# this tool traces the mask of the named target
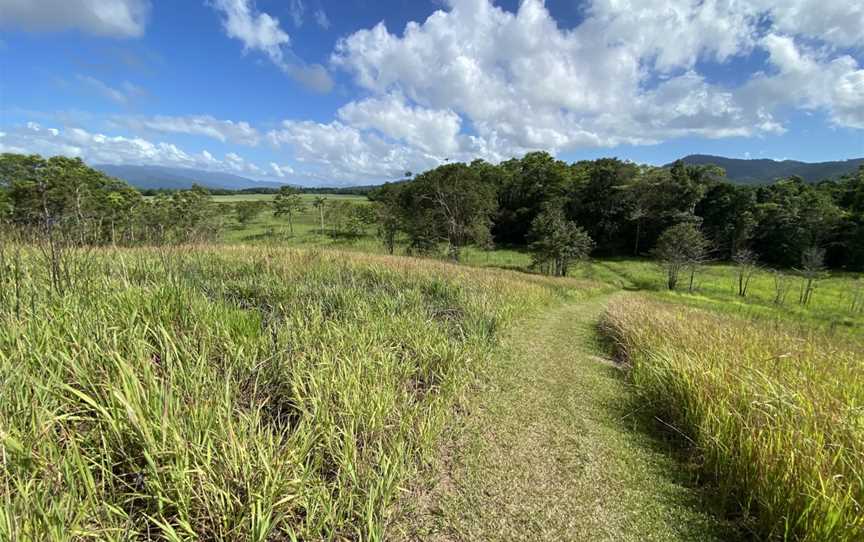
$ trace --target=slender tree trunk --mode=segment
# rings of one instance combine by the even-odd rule
[[[674,266],[670,266],[667,270],[667,286],[669,290],[675,290],[677,286],[678,278],[678,268]]]
[[[638,256],[639,252],[639,246],[641,231],[641,220],[637,220],[636,227],[636,236],[634,250],[634,256]]]
[[[449,243],[448,250],[450,254],[453,261],[458,262],[460,261],[460,248],[457,244]]]

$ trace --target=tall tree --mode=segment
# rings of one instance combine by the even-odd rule
[[[732,259],[736,266],[737,270],[738,295],[741,297],[746,297],[748,292],[750,283],[758,268],[758,256],[754,251],[745,248],[736,252]]]
[[[370,195],[377,215],[378,228],[377,234],[388,254],[394,254],[397,237],[403,226],[403,211],[400,201],[400,194],[404,184],[386,183],[380,187]]]
[[[798,264],[804,249],[814,246],[824,246],[833,238],[842,218],[842,213],[830,195],[806,183],[801,178],[789,178],[758,189],[756,210],[758,223],[753,246],[766,262],[790,268]]]
[[[533,240],[529,247],[533,254],[534,265],[544,272],[556,276],[566,276],[572,262],[585,259],[594,247],[594,243],[586,231],[575,222],[567,220],[565,215],[560,208],[555,207],[545,211],[536,217],[532,223],[530,235]]]
[[[584,224],[591,238],[597,242],[598,250],[607,254],[628,251],[631,245],[622,235],[622,231],[630,221],[630,208],[625,188],[632,183],[638,173],[638,169],[634,164],[615,159],[601,159],[584,165],[585,180],[577,185],[568,204],[568,215],[580,224]]]
[[[733,185],[728,183],[719,183],[709,189],[704,199],[697,205],[696,214],[703,218],[703,228],[724,259],[731,258],[740,251],[746,249],[757,228],[757,211],[755,191],[750,187]]]
[[[264,210],[265,202],[251,200],[249,201],[240,201],[235,204],[233,209],[239,224],[245,225],[254,219]]]
[[[497,169],[483,172],[491,183],[497,186],[497,210],[494,220],[493,234],[496,241],[501,243],[526,244],[532,221],[552,202],[560,203],[570,191],[573,180],[573,171],[567,164],[554,158],[546,152],[532,152],[519,159],[512,159],[501,164]]]
[[[400,199],[404,210],[405,229],[414,244],[427,244],[432,240],[439,240],[447,243],[448,254],[455,260],[459,260],[462,248],[471,243],[486,244],[491,241],[490,233],[491,219],[496,207],[495,187],[481,176],[479,167],[472,167],[462,163],[444,165],[419,175],[407,185]]]

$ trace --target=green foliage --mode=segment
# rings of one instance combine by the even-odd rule
[[[363,235],[369,227],[375,223],[376,219],[376,213],[374,208],[365,204],[361,204],[346,200],[338,200],[329,204],[326,210],[326,215],[333,228],[333,232],[334,236],[339,236],[351,239],[355,239]]]
[[[263,202],[253,200],[251,201],[240,201],[235,204],[233,209],[239,224],[244,225],[250,222],[261,213],[267,205]]]
[[[377,217],[377,225],[378,223],[377,235],[388,254],[394,254],[397,239],[402,225],[402,210],[399,205],[399,189],[397,185],[387,183],[378,189],[374,195],[375,198],[374,207]]]
[[[324,217],[325,215],[325,210],[327,203],[327,198],[319,196],[315,196],[312,202],[312,206],[318,211],[320,220],[320,232],[323,233],[325,229]]]
[[[756,210],[759,216],[759,226],[755,237],[754,248],[769,261],[788,267],[797,265],[805,248],[813,246],[824,246],[833,236],[843,217],[842,212],[831,199],[830,195],[794,177],[759,189]]]
[[[540,151],[494,165],[481,161],[448,164],[370,192],[370,198],[377,201],[375,221],[365,210],[330,205],[346,198],[338,196],[318,200],[291,187],[282,187],[273,199],[275,218],[286,219],[293,237],[297,218],[305,215],[304,205],[313,203],[317,216],[319,243],[327,230],[333,239],[356,243],[374,229],[386,251],[394,253],[401,242],[410,253],[445,253],[457,260],[467,247],[505,246],[527,248],[533,222],[546,208],[563,208],[566,219],[581,224],[596,243],[597,256],[642,255],[670,227],[685,221],[698,222],[713,249],[712,255],[729,262],[741,250],[754,250],[764,265],[787,268],[797,266],[806,247],[825,248],[825,266],[834,269],[864,270],[864,169],[837,181],[808,184],[794,177],[759,187],[740,187],[726,183],[722,170],[712,166],[677,163],[665,168],[642,166],[612,158],[568,164]],[[177,215],[177,200],[195,199],[194,191],[162,193],[144,200],[125,185],[92,170],[79,160],[6,154],[0,160],[0,218],[31,229],[37,227],[75,233],[79,242],[126,244],[212,238],[222,227],[214,208],[203,199],[195,204],[191,218]],[[255,234],[229,233],[229,239],[276,239],[278,230],[271,227]],[[256,223],[255,217],[237,214],[240,225]],[[268,195],[244,194],[235,198],[268,200]]]
[[[573,261],[578,261],[587,258],[594,246],[593,241],[583,228],[574,222],[566,220],[564,213],[560,209],[555,208],[544,211],[533,220],[530,235],[533,240],[529,248],[533,254],[533,264],[547,274],[558,276],[567,276],[569,268]]]
[[[220,228],[207,191],[200,186],[147,200],[124,182],[109,177],[87,166],[81,160],[62,157],[43,158],[37,155],[2,154],[0,158],[0,178],[5,188],[0,188],[0,214],[12,225],[48,238],[54,243],[97,244],[133,244],[143,242],[193,241],[212,238]]]
[[[575,177],[574,170],[563,161],[557,160],[545,152],[534,152],[525,155],[522,159],[512,159],[501,164],[497,174],[498,196],[498,207],[495,217],[493,230],[495,237],[499,242],[515,244],[526,244],[529,240],[529,232],[533,221],[548,205],[561,204],[566,195],[571,192]]]
[[[480,160],[469,165],[461,164],[448,164],[419,175],[411,182],[398,185],[392,185],[373,196],[383,205],[389,208],[384,214],[391,219],[399,221],[399,228],[408,236],[410,249],[419,252],[428,252],[434,249],[440,241],[447,243],[447,252],[454,260],[458,260],[462,249],[469,244],[488,245],[491,241],[490,233],[491,217],[495,209],[495,188],[489,175],[491,166]]]
[[[709,189],[704,199],[699,202],[696,211],[697,215],[703,218],[702,226],[708,237],[712,239],[720,257],[731,258],[742,250],[747,248],[758,226],[758,212],[756,206],[756,192],[750,188],[738,186],[727,183],[717,183]]]
[[[667,286],[669,290],[675,290],[679,281],[679,277],[682,270],[694,267],[705,260],[708,243],[697,226],[691,222],[683,222],[666,229],[658,240],[653,252],[655,257],[659,260],[666,270],[667,276]]]
[[[0,187],[0,223],[8,222],[12,218],[14,211],[14,206],[9,196],[8,190]]]
[[[294,218],[295,214],[301,212],[305,207],[305,203],[298,189],[288,186],[282,186],[273,201],[274,213],[276,217],[286,216],[288,220],[290,233],[294,235]]]

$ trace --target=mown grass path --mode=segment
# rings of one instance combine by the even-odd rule
[[[734,529],[707,511],[704,493],[688,484],[692,477],[658,440],[639,430],[631,394],[618,368],[600,356],[601,348],[595,343],[594,325],[609,298],[602,297],[558,307],[516,328],[507,339],[498,360],[484,380],[484,388],[474,394],[442,449],[433,488],[407,499],[413,507],[391,531],[392,538],[415,540],[542,540],[617,541],[735,540]]]

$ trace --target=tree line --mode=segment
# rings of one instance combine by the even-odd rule
[[[108,176],[88,166],[80,159],[60,156],[46,158],[36,155],[7,154],[0,155],[0,221],[22,233],[80,244],[126,244],[168,242],[193,242],[210,240],[219,232],[221,219],[206,189],[196,186],[191,189],[147,198],[123,181]]]
[[[831,267],[837,269],[864,270],[864,168],[840,179],[809,184],[795,177],[756,187],[731,184],[720,167],[676,163],[670,167],[643,166],[612,158],[566,163],[540,151],[494,165],[484,161],[446,164],[415,176],[381,186],[369,193],[373,206],[326,200],[311,202],[324,233],[326,220],[330,234],[356,238],[372,226],[388,252],[403,244],[409,253],[423,254],[443,249],[457,261],[466,245],[519,247],[531,250],[537,270],[563,276],[573,262],[592,254],[600,256],[654,256],[666,263],[675,286],[680,274],[710,260],[733,261],[743,266],[764,264],[779,268]],[[21,229],[93,244],[122,244],[202,241],[215,238],[232,212],[241,224],[267,209],[286,219],[292,231],[296,214],[308,208],[295,187],[281,187],[271,204],[239,202],[229,209],[214,204],[208,190],[198,187],[146,197],[125,183],[93,169],[77,158],[0,154],[0,221]]]
[[[839,269],[864,270],[864,168],[840,179],[811,184],[794,177],[759,186],[739,186],[728,181],[721,167],[676,163],[670,167],[645,166],[612,158],[566,163],[544,152],[536,152],[495,165],[482,161],[448,164],[420,174],[409,182],[388,183],[369,195],[379,205],[379,235],[390,251],[401,235],[411,251],[424,252],[444,243],[450,256],[458,261],[461,249],[467,245],[528,247],[538,268],[553,274],[565,274],[568,263],[591,253],[601,256],[655,256],[667,262],[679,260],[681,270],[709,260],[729,261],[748,260],[774,267],[797,268],[812,263],[816,255],[823,265]],[[677,284],[677,272],[671,279]]]
[[[289,232],[293,236],[296,216],[308,208],[301,189],[287,185],[268,193],[275,195],[272,202],[261,201],[215,202],[212,197],[216,191],[195,185],[190,189],[143,192],[86,165],[81,159],[58,156],[49,158],[8,153],[0,155],[0,224],[13,228],[20,235],[58,243],[82,245],[121,245],[206,242],[217,239],[232,217],[242,226],[266,211],[287,221]],[[360,237],[375,221],[374,210],[368,205],[332,199],[319,195],[309,202],[320,220],[320,233],[347,238]]]

